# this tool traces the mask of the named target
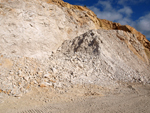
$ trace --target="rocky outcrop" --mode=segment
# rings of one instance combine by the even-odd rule
[[[137,39],[142,43],[144,47],[150,50],[150,42],[146,39],[145,35],[144,35],[139,32],[134,28],[128,25],[123,25],[125,26],[118,26],[117,30],[118,29],[119,30],[123,30],[131,33],[135,35],[136,35]]]
[[[9,1],[3,0],[0,4],[0,22],[1,20],[0,29],[0,51],[1,53],[13,56],[17,55],[20,56],[32,57],[37,58],[48,57],[51,53],[56,51],[59,46],[61,45],[64,40],[70,39],[82,34],[88,31],[88,30],[95,29],[95,25],[90,19],[85,16],[86,14],[85,12],[81,12],[77,10],[69,9],[62,7],[58,7],[57,5],[49,4],[40,0],[26,1],[19,0],[15,0]]]
[[[93,30],[85,33],[80,36],[70,40],[64,42],[55,53],[51,54],[48,59],[44,58],[39,60],[34,58],[20,57],[9,57],[6,55],[1,55],[0,60],[0,67],[1,71],[0,73],[1,77],[0,82],[0,91],[9,95],[17,97],[21,95],[30,91],[31,87],[47,87],[51,89],[55,89],[58,93],[64,93],[68,91],[70,87],[78,86],[95,85],[102,87],[109,88],[114,88],[119,86],[118,82],[140,82],[145,84],[150,83],[150,75],[149,77],[150,68],[141,60],[148,60],[142,45],[131,33],[127,33],[121,30],[117,31],[113,30]],[[132,44],[132,40],[138,43]]]
[[[32,2],[24,0],[25,1],[15,0],[8,1],[4,0],[1,0],[0,14],[1,22],[0,29],[1,29],[0,33],[2,38],[0,40],[0,49],[1,53],[5,54],[6,53],[10,55],[15,55],[40,58],[41,57],[48,57],[51,53],[56,51],[57,49],[62,43],[65,40],[73,38],[86,32],[89,30],[96,29],[117,30],[121,30],[135,34],[138,39],[144,46],[148,57],[150,58],[150,42],[146,39],[144,35],[137,31],[133,28],[127,25],[123,26],[121,24],[112,22],[110,21],[97,18],[94,12],[93,12],[86,7],[76,5],[72,5],[65,2],[61,0],[33,0]],[[51,44],[48,43],[51,42]]]
[[[0,7],[0,83],[0,94],[3,93],[17,97],[29,91],[33,87],[48,87],[49,89],[53,89],[60,93],[64,93],[68,91],[71,86],[72,89],[75,85],[84,87],[86,85],[96,85],[100,87],[115,88],[119,85],[118,82],[136,82],[146,84],[150,84],[150,78],[149,74],[150,70],[149,65],[149,43],[143,35],[130,26],[125,26],[105,20],[98,19],[94,13],[86,7],[71,5],[60,0],[48,0],[44,1],[40,0],[1,0]]]
[[[139,32],[134,28],[128,25],[122,25],[118,23],[112,22],[107,20],[101,19],[99,19],[100,23],[101,23],[101,27],[104,29],[109,30],[121,30],[131,33],[136,36],[138,40],[142,43],[146,50],[147,48],[150,52],[150,42],[146,39],[145,35],[144,35]]]
[[[86,11],[87,12],[86,16],[90,18],[94,23],[96,27],[96,29],[98,29],[102,28],[108,30],[112,30],[110,29],[117,30],[121,30],[132,33],[133,35],[137,35],[136,36],[140,42],[144,45],[145,49],[145,51],[146,51],[149,58],[150,60],[150,55],[149,57],[150,51],[150,43],[143,34],[142,34],[132,27],[128,25],[122,25],[119,23],[112,22],[104,19],[101,19],[97,18],[97,17],[94,12],[93,12],[86,7],[76,5],[72,5],[65,2],[61,0],[46,0],[46,2],[50,3],[55,4],[62,7],[67,7],[69,9],[73,9],[82,11]],[[72,16],[74,16],[73,14]]]
[[[99,19],[100,23],[101,23],[101,27],[104,29],[109,30],[124,30],[122,31],[128,32],[136,36],[136,37],[145,48],[145,50],[149,59],[150,59],[150,41],[147,40],[145,36],[146,35],[144,35],[139,32],[134,28],[128,25],[122,25],[118,23],[112,22],[107,20],[101,19]]]

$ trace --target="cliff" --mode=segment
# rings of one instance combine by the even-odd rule
[[[150,76],[149,74],[150,70],[149,66],[150,52],[150,42],[145,37],[145,36],[133,28],[127,25],[123,26],[118,23],[100,19],[90,10],[84,6],[71,5],[60,0],[31,0],[33,1],[25,0],[0,0],[0,71],[0,93],[7,94],[11,96],[18,97],[29,92],[33,88],[46,87],[52,90],[54,90],[60,93],[65,93],[71,88],[80,86],[85,87],[89,85],[97,86],[112,89],[119,87],[119,82],[131,82],[149,84],[150,82]]]
[[[72,5],[63,1],[64,0],[44,0],[48,3],[55,4],[61,7],[65,7],[69,9],[73,9],[82,11],[86,11],[87,13],[86,17],[87,15],[94,23],[96,27],[96,29],[98,29],[102,28],[108,30],[121,30],[132,33],[132,34],[136,35],[137,39],[142,43],[145,48],[145,52],[146,51],[149,58],[150,58],[150,41],[147,40],[145,36],[145,35],[142,34],[134,28],[128,25],[122,25],[119,23],[112,22],[104,19],[101,19],[97,18],[96,14],[92,11],[86,7],[76,5]],[[74,16],[73,14],[72,16]]]

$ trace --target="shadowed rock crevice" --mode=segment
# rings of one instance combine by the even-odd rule
[[[69,55],[69,51],[71,54],[71,51],[78,52],[89,54],[94,55],[99,55],[100,53],[100,48],[99,44],[103,42],[101,41],[100,41],[99,37],[93,35],[95,35],[92,31],[88,31],[91,33],[85,33],[79,37],[76,38],[71,41],[69,45],[71,45],[71,47],[62,47],[67,49],[66,50],[68,53]],[[68,41],[67,44],[65,44],[66,42],[63,43],[64,46],[68,44]],[[91,37],[93,38],[88,38]]]

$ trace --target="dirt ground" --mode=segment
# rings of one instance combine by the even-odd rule
[[[21,97],[5,97],[0,96],[0,113],[150,113],[150,85],[134,84],[125,84],[113,90],[103,89],[105,88],[98,88],[98,86],[95,90],[90,87],[89,87],[85,89],[81,87],[79,87],[73,88],[69,91],[65,93],[57,93],[51,90],[51,91],[47,88],[33,88],[30,92],[26,94]]]

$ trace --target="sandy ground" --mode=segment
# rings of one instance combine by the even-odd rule
[[[33,88],[31,92],[27,94],[22,96],[21,98],[17,97],[0,97],[0,113],[150,113],[150,85],[132,84],[125,84],[113,90],[103,89],[98,88],[99,90],[88,89],[84,89],[80,87],[71,89],[69,92],[63,94],[57,93],[51,90],[44,88]]]

